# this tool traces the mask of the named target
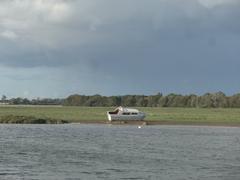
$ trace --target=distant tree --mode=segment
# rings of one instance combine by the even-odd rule
[[[66,98],[63,104],[67,106],[83,106],[84,104],[88,99],[88,98],[87,96],[83,96],[76,94],[74,95],[72,95]]]
[[[158,107],[159,105],[159,100],[162,96],[162,94],[160,93],[155,94],[157,95],[148,96],[148,105],[146,106],[151,107]]]
[[[208,93],[204,94],[204,95],[199,97],[198,100],[198,106],[202,108],[210,108],[214,107],[214,97],[213,99],[212,94]]]
[[[146,107],[148,105],[148,101],[147,96],[141,95],[139,95],[135,97],[136,99],[136,106],[139,107]]]
[[[90,96],[86,102],[85,103],[86,106],[91,106],[95,107],[98,106],[106,106],[107,104],[107,98],[104,97],[100,95],[96,94],[97,95]]]
[[[17,105],[22,104],[23,100],[22,98],[18,97],[19,98],[14,98],[10,99],[10,104],[12,104]]]
[[[213,93],[211,99],[212,99],[213,107],[218,108],[220,107],[223,108],[228,106],[228,99],[227,99],[225,94],[222,92],[216,92],[218,93]]]
[[[187,95],[187,100],[186,107],[198,107],[197,103],[198,99],[198,96],[193,94],[192,94],[188,96]]]
[[[172,93],[168,95],[167,96],[167,102],[166,107],[176,107],[176,103],[175,100],[176,96],[179,96],[176,94]]]
[[[1,101],[4,103],[5,103],[7,99],[6,95],[2,95]]]
[[[29,100],[26,98],[23,99],[22,98],[20,103],[25,105],[29,105],[30,104],[30,100]]]
[[[163,96],[159,99],[158,103],[159,107],[167,107],[168,101],[168,97],[167,96]]]
[[[123,106],[127,106],[131,107],[136,106],[136,100],[135,95],[125,95],[127,96],[123,96],[122,99],[122,104]]]
[[[240,108],[240,92],[239,94],[235,94],[235,95],[229,97],[228,99],[229,107],[234,108]]]
[[[121,97],[119,96],[111,96],[107,98],[108,101],[107,106],[111,107],[115,106],[113,107],[117,106],[120,106],[121,104]]]
[[[174,103],[173,106],[176,107],[187,107],[188,96],[178,95],[176,95],[174,99]]]

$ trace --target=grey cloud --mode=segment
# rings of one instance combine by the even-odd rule
[[[166,87],[166,92],[175,89],[180,91],[202,89],[205,83],[208,88],[213,89],[218,87],[228,79],[238,75],[236,67],[240,65],[236,59],[240,56],[239,43],[240,24],[238,20],[240,16],[240,1],[230,1],[224,0],[215,4],[211,1],[198,0],[152,0],[148,1],[142,0],[130,0],[116,1],[108,0],[100,1],[96,0],[90,1],[35,1],[39,3],[32,3],[28,0],[24,0],[26,5],[20,5],[20,1],[4,2],[0,2],[0,7],[4,9],[14,7],[10,12],[0,13],[0,32],[14,32],[18,38],[13,39],[0,36],[0,64],[11,67],[56,67],[61,69],[66,76],[65,82],[77,82],[93,89],[98,89],[102,92],[114,93],[123,92],[150,92]],[[211,86],[217,77],[222,77],[223,81]],[[124,82],[128,87],[127,91],[116,82]],[[229,72],[224,78],[222,74],[227,66]],[[104,81],[104,86],[99,83],[97,77]],[[81,82],[77,80],[80,76]],[[143,88],[141,84],[146,84]],[[233,79],[232,83],[236,83]]]

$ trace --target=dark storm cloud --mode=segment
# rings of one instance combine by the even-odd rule
[[[125,82],[130,89],[126,90],[120,87],[119,92],[151,92],[162,88],[168,91],[194,91],[198,89],[216,89],[231,79],[230,83],[236,83],[232,77],[239,75],[237,68],[240,64],[237,59],[240,54],[240,24],[238,20],[240,16],[240,1],[234,1],[182,0],[159,0],[143,1],[145,0],[119,1],[106,0],[102,1],[38,1],[32,2],[25,0],[25,6],[14,0],[11,5],[5,1],[1,9],[13,6],[13,11],[0,14],[1,21],[0,26],[0,64],[12,67],[57,67],[62,69],[69,67],[69,71],[75,71],[79,68],[87,68],[89,73],[94,75],[85,81],[92,81],[96,76],[109,81],[107,88],[112,87],[108,93],[118,93],[114,87],[118,86],[116,82]],[[144,83],[145,87],[140,85],[132,86],[133,82],[137,84]],[[14,11],[23,13],[17,16]],[[75,76],[80,76],[76,71]],[[67,73],[70,77],[72,73]]]

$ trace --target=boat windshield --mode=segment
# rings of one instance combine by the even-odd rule
[[[108,113],[110,114],[118,114],[119,110],[120,109],[117,109],[111,112]]]

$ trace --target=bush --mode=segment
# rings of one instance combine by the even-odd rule
[[[9,116],[4,116],[0,117],[0,123],[15,124],[61,124],[68,123],[68,121],[64,120],[57,120],[49,118],[37,118],[33,116],[23,116],[7,115]]]

